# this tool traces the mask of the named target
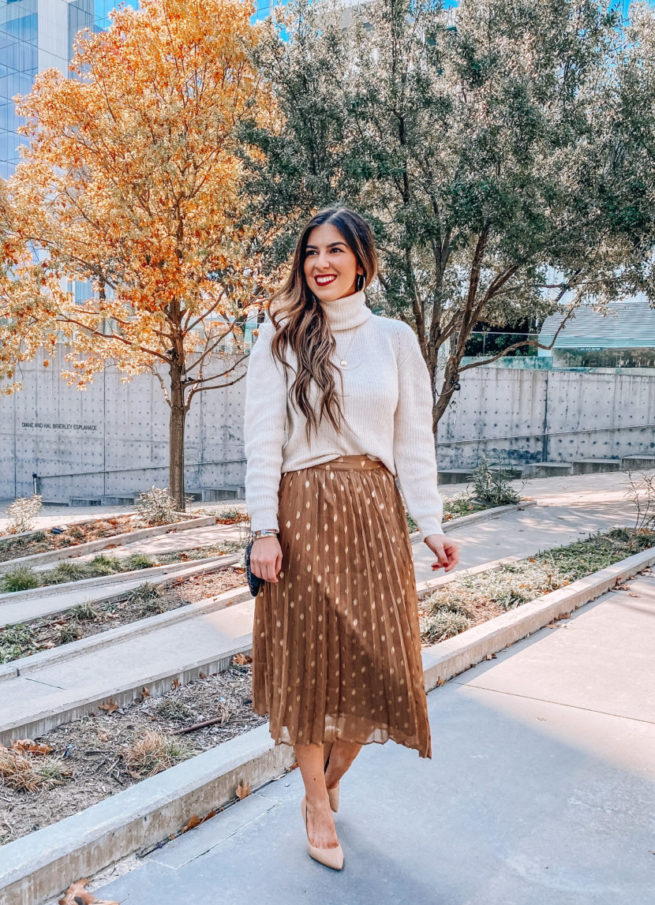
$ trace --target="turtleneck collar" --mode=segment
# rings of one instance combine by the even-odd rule
[[[365,294],[363,289],[351,294],[332,301],[320,302],[329,327],[332,332],[352,329],[364,323],[371,317],[372,313],[365,303]]]

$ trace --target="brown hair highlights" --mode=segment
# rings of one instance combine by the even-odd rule
[[[364,218],[349,208],[341,206],[322,209],[310,219],[298,239],[290,273],[283,285],[272,296],[269,311],[276,332],[272,342],[272,352],[286,369],[293,370],[285,355],[287,348],[292,348],[299,366],[289,395],[306,419],[306,435],[309,444],[312,429],[317,430],[322,417],[327,416],[336,430],[340,430],[343,414],[335,386],[335,371],[342,375],[330,360],[337,343],[330,331],[320,302],[307,285],[304,273],[304,264],[309,234],[316,227],[325,223],[333,224],[339,231],[364,271],[363,289],[367,287],[378,273],[378,263],[372,230]],[[314,410],[309,400],[309,385],[313,378],[320,392],[318,411]],[[273,310],[273,301],[282,300]]]

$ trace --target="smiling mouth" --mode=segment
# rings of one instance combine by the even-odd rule
[[[336,276],[332,275],[333,276],[324,276],[314,277],[317,284],[322,286],[327,285],[336,279]]]

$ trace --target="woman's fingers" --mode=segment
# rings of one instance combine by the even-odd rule
[[[448,541],[446,544],[446,551],[448,558],[448,564],[445,568],[446,573],[451,570],[459,563],[459,555],[458,546],[454,542]]]
[[[459,560],[457,543],[440,535],[433,534],[427,537],[425,541],[437,558],[437,562],[432,563],[432,570],[443,568],[447,572],[452,570]]]
[[[277,574],[281,566],[282,558],[282,553],[278,538],[271,536],[262,538],[254,543],[251,552],[251,570],[255,576],[274,583],[278,582]]]

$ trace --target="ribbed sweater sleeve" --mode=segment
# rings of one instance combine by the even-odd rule
[[[401,489],[411,516],[418,525],[423,540],[430,534],[436,533],[445,534],[441,524],[443,513],[443,503],[437,488],[437,468],[434,435],[432,431],[432,415],[433,399],[428,368],[422,355],[417,337],[408,325],[403,324],[400,334],[400,350],[398,359],[399,399],[394,415],[394,460]]]
[[[251,530],[270,528],[278,530],[278,497],[286,429],[286,382],[282,364],[271,353],[271,342],[275,332],[272,323],[266,319],[261,325],[257,339],[250,354],[246,382],[244,429],[244,448],[247,461],[245,483],[246,506],[251,518]]]

